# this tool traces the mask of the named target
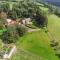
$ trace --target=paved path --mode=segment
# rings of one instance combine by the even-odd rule
[[[28,32],[39,31],[41,29],[29,29]]]
[[[26,26],[22,24],[20,25],[27,28],[26,29],[28,30],[28,32],[38,31],[42,29],[33,29]]]
[[[12,45],[12,48],[10,52],[8,53],[10,54],[4,54],[2,59],[0,59],[1,60],[7,60],[11,58],[12,56],[16,51],[16,46],[14,45]]]

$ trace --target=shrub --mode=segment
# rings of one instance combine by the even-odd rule
[[[19,36],[23,36],[27,31],[26,27],[22,26],[18,26],[17,29],[17,33],[18,31]]]
[[[37,25],[37,26],[41,27],[45,27],[46,26],[47,28],[47,24],[48,22],[47,17],[44,13],[43,11],[36,11],[36,16],[34,16],[35,21]]]
[[[14,20],[17,18],[17,14],[16,11],[13,10],[12,12],[12,10],[8,12],[8,18],[10,18]]]
[[[5,31],[2,35],[2,39],[4,43],[15,43],[17,41],[18,37],[19,37],[17,33],[16,28],[15,26],[9,26],[8,28],[7,26],[7,31]]]
[[[56,10],[54,14],[58,16],[59,18],[60,16],[60,11],[57,10],[57,12]]]
[[[50,46],[51,44],[51,47],[54,47],[59,45],[58,42],[51,42]]]

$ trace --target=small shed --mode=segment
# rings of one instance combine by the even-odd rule
[[[22,20],[22,24],[27,25],[28,24],[32,24],[31,18],[25,18],[23,19]]]

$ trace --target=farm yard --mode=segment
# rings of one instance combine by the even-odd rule
[[[56,10],[56,9],[60,10],[59,9],[52,5],[52,6],[48,4],[33,2],[29,2],[31,1],[27,2],[29,1],[27,0],[23,1],[6,1],[8,2],[4,1],[2,2],[1,0],[0,4],[1,2],[0,7],[0,58],[4,58],[3,57],[8,59],[11,60],[60,60],[60,12]],[[8,56],[12,56],[9,59]],[[10,55],[9,54],[10,52]]]

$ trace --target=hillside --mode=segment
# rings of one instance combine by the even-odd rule
[[[56,8],[57,10],[57,8],[53,6],[52,8],[50,7],[49,9],[49,6],[41,3],[37,3],[35,2],[32,4],[33,3],[28,3],[28,1],[27,0],[23,2],[18,2],[18,4],[15,0],[12,2],[11,0],[7,0],[4,2],[2,2],[1,7],[0,18],[1,16],[0,21],[0,25],[1,23],[0,28],[1,28],[0,31],[0,37],[1,41],[0,45],[1,43],[0,47],[1,46],[0,49],[1,49],[1,47],[3,48],[6,46],[3,47],[2,46],[2,44],[10,45],[14,44],[12,45],[16,46],[16,49],[18,50],[14,51],[16,53],[11,55],[10,60],[60,60],[59,56],[60,58],[60,17],[57,16],[59,15],[56,15],[53,13],[57,11],[53,9]],[[1,53],[8,54],[8,50],[11,51],[9,50],[10,49],[6,50],[3,52]],[[37,0],[32,0],[35,1],[36,1]],[[39,31],[36,30],[39,29]],[[3,55],[4,54],[0,55],[3,56]],[[11,6],[11,10],[10,8]],[[3,50],[0,51],[1,52]],[[11,22],[8,22],[9,21]]]
[[[59,60],[59,58],[55,55],[55,52],[50,45],[51,42],[50,42],[51,40],[50,38],[46,32],[44,32],[44,30],[38,31],[36,32],[29,33],[19,39],[19,41],[16,44],[17,45],[18,52],[12,57],[12,60],[17,60],[17,59],[20,60],[21,59],[21,60]],[[60,24],[59,23],[60,22],[60,18],[53,14],[50,14],[48,15],[48,29],[49,31],[52,35],[54,40],[54,39],[59,42],[60,38],[59,36],[60,36]],[[41,9],[47,13],[48,12],[48,8],[45,7],[40,7],[40,9]],[[21,50],[23,50],[22,53],[21,53]],[[28,51],[26,52],[26,51]],[[25,56],[25,55],[27,55]],[[21,55],[20,55],[21,54]],[[38,57],[37,57],[38,56]]]
[[[51,46],[50,46],[50,41],[51,41],[50,38],[47,34],[46,32],[44,32],[44,30],[41,30],[36,32],[32,32],[25,35],[25,36],[21,37],[19,40],[16,44],[18,49],[18,51],[15,56],[12,57],[12,60],[17,60],[17,59],[20,60],[21,59],[21,60],[27,60],[27,59],[30,60],[31,59],[31,60],[59,60],[57,56],[55,56],[55,53],[54,50],[51,48]],[[52,14],[52,15],[50,15],[48,16],[48,29],[49,31],[52,34],[53,39],[54,39],[60,43],[60,25],[59,22],[60,22],[60,18],[58,17],[57,16]],[[25,55],[23,55],[23,53],[20,52],[20,50],[23,50],[23,52],[26,54],[26,58],[25,58]],[[31,55],[29,59],[29,54],[31,53]],[[27,51],[26,53],[25,51]],[[19,55],[21,53],[21,55]],[[29,52],[27,53],[27,52]],[[36,55],[34,56],[34,55]],[[37,56],[39,56],[37,57]],[[32,56],[32,57],[31,57]],[[34,57],[33,56],[34,56]],[[35,56],[36,56],[36,57]],[[35,59],[34,59],[35,58]]]
[[[50,32],[54,37],[55,40],[59,41],[60,44],[60,18],[53,14],[54,15],[50,15],[48,18],[48,28]]]
[[[58,56],[55,56],[55,54],[51,47],[50,46],[50,41],[49,43],[50,40],[46,33],[42,30],[41,31],[29,33],[24,36],[21,38],[20,39],[17,43],[17,47],[19,51],[18,50],[18,55],[16,52],[16,55],[11,59],[14,60],[18,60],[16,59],[21,60],[19,59],[24,60],[28,60],[26,59],[31,60],[30,59],[29,57],[25,58],[25,57],[24,55],[22,59],[19,54],[20,49],[25,50],[23,51],[28,51],[28,52],[33,54],[31,55],[35,55],[40,57],[41,59],[42,60],[60,60],[56,57]],[[40,60],[39,57],[38,59],[34,59],[36,60]],[[33,58],[32,60],[34,60]]]

